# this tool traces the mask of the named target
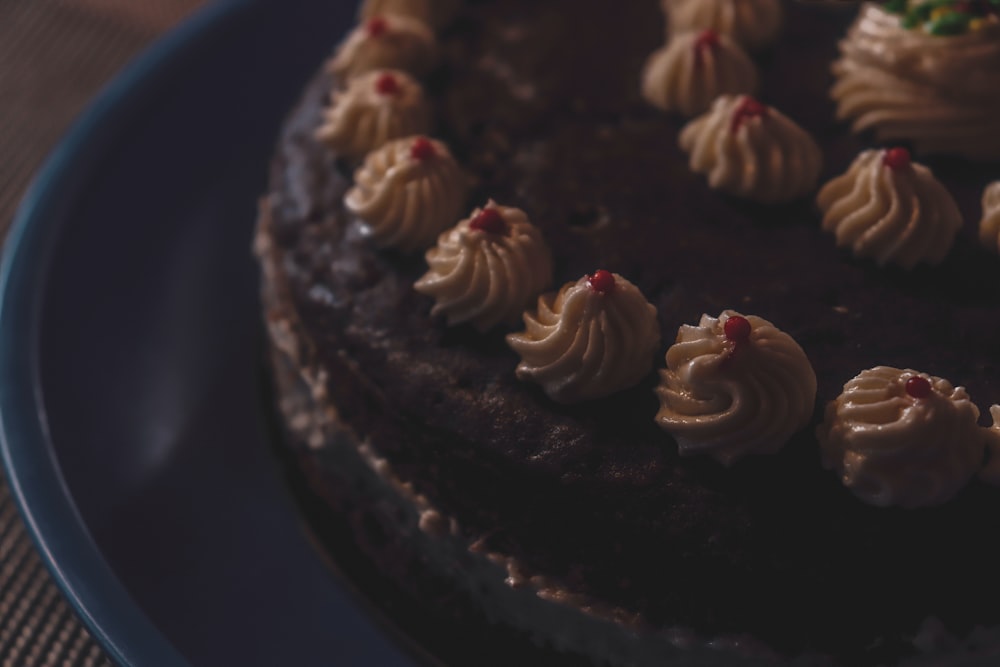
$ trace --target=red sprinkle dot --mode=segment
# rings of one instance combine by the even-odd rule
[[[768,107],[751,96],[743,96],[733,113],[731,121],[731,132],[735,133],[749,120],[755,118],[765,118],[768,114]]]
[[[375,38],[379,37],[388,31],[388,22],[383,17],[375,17],[366,22],[365,29],[369,36]]]
[[[748,342],[751,334],[752,328],[751,323],[743,316],[735,315],[728,318],[724,325],[724,331],[726,339],[737,344]]]
[[[506,230],[506,222],[498,211],[494,208],[484,208],[472,218],[469,224],[470,229],[477,230],[492,234],[503,234]]]
[[[608,294],[614,290],[616,285],[614,275],[609,271],[601,269],[588,276],[588,283],[591,289],[600,294]]]
[[[718,33],[710,29],[706,29],[699,34],[695,41],[695,51],[700,54],[703,49],[711,49],[713,50],[719,47],[720,43],[720,39]]]
[[[398,93],[400,89],[399,83],[395,76],[389,72],[385,72],[378,76],[375,83],[375,88],[376,92],[382,95],[394,95]]]
[[[433,143],[425,137],[419,137],[412,143],[410,151],[411,157],[416,160],[425,161],[437,157],[438,152]]]
[[[905,385],[906,392],[912,397],[918,399],[922,399],[928,397],[932,391],[932,385],[927,379],[921,376],[913,376],[908,379]]]
[[[883,165],[897,171],[909,168],[911,164],[911,156],[907,148],[897,147],[885,151],[883,155]]]

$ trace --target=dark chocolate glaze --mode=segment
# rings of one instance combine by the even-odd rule
[[[499,330],[483,335],[430,318],[431,301],[411,288],[426,268],[423,258],[377,249],[340,205],[352,171],[311,138],[333,81],[321,73],[291,116],[273,166],[269,211],[273,239],[283,256],[282,276],[310,364],[327,369],[329,393],[343,420],[365,436],[396,472],[459,524],[464,534],[577,592],[641,616],[647,627],[682,626],[704,636],[749,634],[785,655],[823,653],[852,666],[892,662],[915,651],[910,640],[927,617],[936,617],[955,635],[1000,623],[1000,491],[976,481],[944,507],[922,510],[875,509],[854,498],[820,463],[813,423],[773,456],[748,459],[727,470],[709,458],[679,458],[673,440],[654,424],[656,372],[632,390],[583,405],[560,407],[513,375],[517,360]],[[730,308],[769,319],[803,345],[820,381],[816,420],[847,379],[876,364],[916,368],[964,385],[983,412],[1000,400],[1000,259],[980,249],[975,239],[982,187],[1000,176],[998,165],[925,160],[953,192],[967,221],[947,260],[936,268],[881,269],[835,248],[810,200],[774,208],[752,205],[712,192],[676,145],[683,120],[651,109],[637,96],[643,60],[663,42],[663,20],[656,0],[486,0],[471,4],[443,38],[447,58],[427,85],[439,111],[437,131],[477,180],[469,209],[490,199],[525,209],[555,251],[557,286],[602,267],[633,280],[658,309],[664,340],[656,368],[679,325]],[[776,48],[761,57],[764,99],[806,127],[825,150],[824,180],[843,171],[865,144],[833,119],[829,67],[852,10],[789,2],[786,29]],[[323,470],[322,451],[303,454],[307,465]]]

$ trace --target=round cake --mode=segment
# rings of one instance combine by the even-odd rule
[[[258,223],[257,241],[276,390],[295,484],[313,500],[315,529],[352,542],[413,615],[454,644],[477,644],[449,655],[455,664],[766,665],[973,665],[1000,654],[1000,491],[974,475],[983,464],[986,435],[963,454],[966,465],[950,487],[935,480],[954,458],[925,456],[921,480],[879,496],[852,466],[853,446],[836,420],[860,404],[852,390],[868,368],[917,369],[892,376],[915,402],[930,391],[960,399],[969,439],[989,432],[989,407],[1000,403],[1000,260],[979,238],[985,188],[1000,177],[1000,164],[888,151],[836,119],[831,66],[858,8],[829,3],[784,3],[781,33],[747,49],[758,71],[755,100],[720,97],[700,120],[731,103],[743,117],[785,121],[802,133],[802,154],[784,166],[783,187],[756,198],[718,190],[681,144],[700,127],[643,99],[645,63],[665,42],[664,4],[656,0],[479,0],[465,4],[417,2],[430,23],[413,29],[387,7],[367,12],[355,32],[406,34],[392,43],[403,59],[377,62],[393,79],[371,75],[369,85],[392,92],[422,80],[423,97],[407,93],[403,124],[363,125],[338,150],[330,146],[333,101],[346,97],[365,35],[352,35],[315,77],[282,132]],[[548,252],[507,270],[530,295],[523,322],[512,305],[487,316],[466,315],[415,287],[441,259],[447,240],[434,225],[386,231],[370,222],[378,213],[364,184],[426,157],[454,160],[436,171],[420,205],[449,222],[480,230],[537,229]],[[724,426],[727,447],[708,452],[666,427],[671,377],[682,377],[672,349],[713,326],[736,344],[772,327],[803,353],[792,392],[753,405],[751,425]],[[910,263],[851,241],[838,227],[836,178],[861,172],[860,155],[871,148],[879,169],[926,169],[956,201],[946,252],[926,252]],[[591,297],[612,290],[638,300],[621,320],[641,332],[601,345],[623,351],[608,371],[615,385],[545,385],[528,365],[531,336],[553,311],[569,312],[576,287]],[[776,429],[793,403],[805,418]],[[929,430],[917,424],[902,440],[924,442]],[[382,147],[360,158],[367,140]]]

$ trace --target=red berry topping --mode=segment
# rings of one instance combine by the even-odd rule
[[[897,147],[886,150],[883,155],[883,165],[897,171],[909,168],[911,163],[911,157],[909,151],[905,148]]]
[[[399,82],[394,75],[388,72],[385,72],[377,77],[375,84],[375,89],[377,93],[388,96],[397,94],[400,90]]]
[[[719,46],[719,37],[717,33],[708,28],[699,34],[694,43],[695,64],[701,67],[705,50],[715,51]]]
[[[506,230],[506,222],[498,211],[494,208],[485,208],[473,217],[469,224],[470,229],[477,230],[492,234],[503,234]]]
[[[913,376],[908,379],[905,385],[906,392],[912,397],[918,399],[922,399],[928,397],[932,391],[932,386],[928,379],[921,376]]]
[[[713,50],[719,47],[720,43],[720,39],[718,33],[710,29],[706,29],[699,34],[695,41],[695,48],[697,53],[699,53],[705,49],[711,49]]]
[[[614,275],[609,271],[601,269],[597,271],[588,277],[588,284],[592,290],[600,294],[608,294],[614,290],[616,285]]]
[[[768,114],[768,107],[751,96],[744,96],[733,113],[731,124],[731,133],[737,132],[744,123],[753,118],[765,118]]]
[[[751,323],[743,316],[735,315],[728,318],[724,325],[724,334],[728,340],[737,344],[745,343],[749,341],[752,329]]]
[[[379,37],[388,31],[388,22],[383,17],[375,17],[366,22],[365,29],[369,36],[375,38]]]
[[[425,161],[437,157],[438,152],[433,143],[425,137],[419,137],[411,145],[410,153],[412,158],[419,161]]]

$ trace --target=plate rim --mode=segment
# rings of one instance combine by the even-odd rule
[[[238,16],[263,0],[217,0],[204,6],[150,45],[105,84],[48,155],[23,196],[8,231],[0,261],[0,452],[10,492],[28,533],[50,575],[93,638],[116,664],[124,666],[190,667],[190,663],[144,613],[102,555],[83,522],[54,455],[41,388],[38,353],[39,316],[53,242],[88,178],[86,168],[112,151],[116,128],[141,111],[149,98],[184,65],[184,55],[198,50]]]

